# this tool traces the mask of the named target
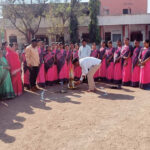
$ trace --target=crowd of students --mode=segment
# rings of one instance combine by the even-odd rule
[[[123,43],[119,39],[117,42],[117,48],[113,47],[112,40],[107,43],[103,40],[100,45],[100,49],[99,50],[94,42],[92,45],[92,47],[88,46],[85,40],[82,41],[82,44],[79,48],[79,45],[71,43],[72,44],[53,43],[50,45],[45,45],[45,43],[39,40],[33,39],[30,45],[25,45],[24,50],[20,55],[16,52],[17,48],[16,44],[10,44],[4,43],[0,51],[0,99],[6,99],[13,98],[16,96],[20,96],[23,92],[24,87],[34,91],[38,90],[38,86],[51,86],[60,82],[68,82],[70,70],[73,69],[74,71],[74,79],[79,80],[81,76],[82,72],[80,66],[74,68],[72,62],[75,58],[93,57],[101,59],[101,65],[97,72],[95,73],[94,78],[96,81],[113,83],[118,85],[113,87],[121,89],[121,85],[128,86],[139,87],[143,89],[150,89],[150,49],[149,40],[145,40],[143,43],[143,47],[140,46],[140,42],[136,40],[134,42],[134,47],[131,46],[128,38],[126,38]]]

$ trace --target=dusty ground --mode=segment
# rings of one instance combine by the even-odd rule
[[[96,93],[91,94],[84,91],[87,87],[86,84],[81,86],[80,89],[73,91],[68,91],[68,93],[64,94],[57,93],[59,89],[59,86],[49,88],[44,95],[45,101],[41,100],[40,92],[38,93],[33,93],[25,92],[23,96],[9,101],[0,102],[0,150],[150,150],[150,91],[144,91],[139,89],[124,87],[123,90],[115,90],[109,89],[107,85],[98,83],[99,91]],[[104,92],[107,91],[108,95]],[[100,88],[101,86],[106,88]]]

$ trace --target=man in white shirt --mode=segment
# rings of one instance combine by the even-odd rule
[[[81,59],[86,57],[90,57],[91,53],[91,49],[90,46],[88,46],[85,40],[82,40],[82,46],[80,46],[78,54],[80,60]]]
[[[100,67],[101,63],[101,60],[93,57],[85,57],[87,58],[83,58],[79,60],[77,58],[73,60],[73,63],[75,67],[80,65],[82,69],[82,74],[79,82],[78,80],[75,84],[77,84],[77,85],[81,83],[87,74],[88,80],[89,89],[88,92],[94,92],[95,90],[95,86],[94,77],[93,77],[96,72]]]

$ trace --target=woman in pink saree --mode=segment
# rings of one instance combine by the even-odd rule
[[[122,83],[124,86],[130,86],[131,84],[131,75],[132,61],[131,57],[132,53],[132,48],[133,47],[129,46],[129,40],[130,39],[126,38],[124,43],[126,44],[122,47],[121,54],[122,62],[123,66],[123,70]]]
[[[58,72],[59,81],[64,82],[68,81],[68,68],[66,58],[67,55],[65,50],[63,48],[63,44],[60,44],[60,51],[59,49],[56,55],[57,68]]]
[[[29,77],[30,79],[30,74],[27,64],[25,56],[25,52],[22,53],[23,69],[24,73],[23,78],[24,87],[27,87],[25,88],[30,89],[30,81]]]
[[[114,76],[114,54],[115,50],[112,46],[112,41],[108,41],[108,48],[107,48],[105,53],[106,59],[106,78],[107,82],[113,82]]]
[[[11,44],[10,46],[6,48],[7,52],[6,53],[6,58],[10,67],[10,71],[12,83],[14,91],[16,96],[20,96],[22,94],[23,90],[22,82],[21,77],[21,62],[20,62],[18,54],[15,51],[15,47]]]
[[[101,43],[101,47],[99,53],[100,56],[99,56],[102,61],[100,69],[100,79],[103,81],[107,80],[106,79],[106,58],[105,57],[106,45],[105,41],[102,41]]]
[[[149,40],[145,40],[144,43],[144,48],[142,48],[139,56],[139,61],[141,66],[140,75],[140,88],[145,89],[150,89],[150,74],[149,76],[150,68],[150,53]]]
[[[140,42],[136,40],[134,43],[135,47],[133,52],[132,61],[132,70],[131,85],[133,87],[139,87],[140,72],[139,59],[138,61],[140,50],[141,50],[140,43]]]
[[[91,57],[98,58],[99,58],[99,53],[96,46],[96,43],[94,43],[92,44]],[[94,76],[94,80],[97,81],[99,79],[100,75],[100,69],[98,69]]]
[[[74,78],[75,80],[79,80],[81,76],[82,72],[81,68],[82,67],[78,66],[74,68]],[[73,59],[78,58],[79,58],[78,53],[79,49],[79,45],[77,44],[75,44],[75,48],[73,52]]]
[[[70,71],[73,66],[72,63],[73,55],[73,51],[70,49],[68,44],[65,45],[66,55],[67,69],[67,79],[69,79],[69,75]]]
[[[46,75],[46,85],[51,86],[55,83],[57,82],[58,78],[57,71],[55,63],[55,54],[52,50],[50,46],[47,46],[46,50],[46,54],[44,56],[44,63]]]
[[[38,43],[38,50],[40,58],[40,67],[39,72],[37,78],[37,80],[38,86],[43,87],[45,87],[45,73],[44,62],[43,58],[45,51],[45,47],[44,42],[40,41]]]
[[[117,48],[114,53],[114,84],[117,84],[119,86],[116,88],[121,89],[122,79],[122,70],[121,57],[120,56],[122,47],[122,43],[119,39],[117,42]]]

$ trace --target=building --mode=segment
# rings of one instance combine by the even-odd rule
[[[98,16],[98,21],[100,29],[100,32],[101,38],[107,41],[112,40],[115,44],[118,39],[122,40],[127,37],[133,42],[136,38],[142,42],[145,38],[150,38],[150,14],[147,13],[148,0],[100,0],[101,5],[100,6],[100,16]],[[53,26],[50,20],[44,19],[43,19],[40,25],[39,31],[36,35],[36,37],[40,38],[48,42],[49,43],[60,40],[60,38],[64,38],[65,41],[68,42],[71,40],[69,38],[68,21],[65,25],[65,32],[64,37],[60,37],[60,35],[56,33],[55,35],[50,33],[49,30],[53,30]],[[24,36],[15,29],[8,20],[3,19],[3,26],[4,32],[5,34],[4,39],[10,42],[15,41],[21,44],[26,42]],[[85,37],[89,37],[88,30],[88,26],[90,21],[89,16],[81,16],[79,19],[79,39],[81,39]],[[83,4],[87,6],[87,3]],[[57,18],[59,23],[59,18]]]
[[[142,41],[147,38],[150,38],[150,14],[146,13],[148,12],[147,8],[148,4],[148,0],[101,0],[100,14],[102,14],[98,17],[99,19],[99,23],[101,31],[101,35],[102,39],[105,39],[106,41],[111,40],[114,42],[116,42],[118,38],[122,40],[127,37],[133,42],[136,39]]]

